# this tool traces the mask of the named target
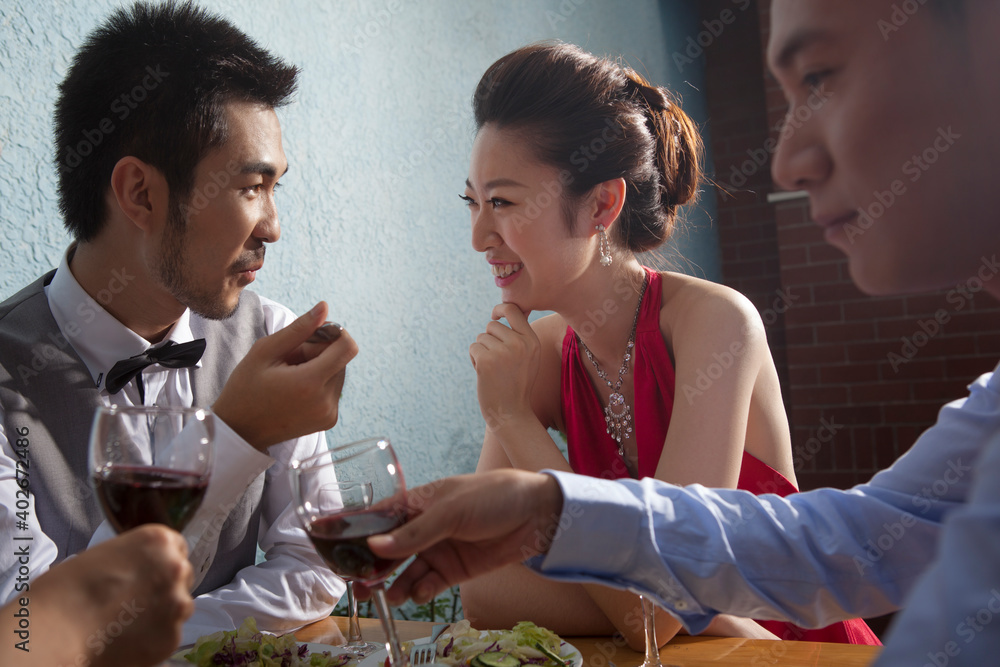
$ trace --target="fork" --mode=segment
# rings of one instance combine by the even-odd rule
[[[433,626],[431,635],[427,640],[414,644],[411,648],[409,656],[411,666],[427,665],[436,662],[436,651],[437,653],[436,641],[448,626],[450,624],[437,624]]]

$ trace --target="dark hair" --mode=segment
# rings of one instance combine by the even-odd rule
[[[94,239],[101,229],[106,215],[104,199],[114,167],[122,157],[132,155],[154,166],[166,176],[172,204],[192,191],[195,167],[209,150],[226,142],[225,105],[232,101],[257,102],[272,108],[284,105],[295,90],[298,69],[269,54],[232,24],[189,3],[138,4],[117,10],[90,35],[76,56],[61,86],[55,109],[55,159],[58,170],[60,205],[66,227],[80,242]]]
[[[485,72],[476,89],[473,104],[477,130],[488,124],[525,132],[539,160],[562,170],[570,204],[601,182],[621,177],[627,184],[625,203],[613,233],[616,244],[637,253],[657,247],[671,235],[678,207],[695,198],[702,173],[702,141],[695,125],[665,89],[653,86],[634,70],[594,56],[571,44],[549,43],[523,47],[499,59]]]

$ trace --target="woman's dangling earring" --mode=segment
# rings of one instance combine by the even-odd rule
[[[608,267],[612,264],[613,258],[610,251],[610,245],[607,238],[604,225],[600,224],[596,226],[597,232],[598,230],[600,262],[602,266]]]

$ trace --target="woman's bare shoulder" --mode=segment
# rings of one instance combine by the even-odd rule
[[[672,272],[661,272],[662,284],[661,321],[665,318],[681,323],[701,322],[707,319],[723,324],[743,324],[760,320],[760,316],[756,308],[746,296],[734,289],[708,280]]]
[[[672,349],[684,346],[684,341],[695,342],[699,345],[721,341],[733,341],[742,344],[766,344],[766,337],[760,314],[751,301],[741,293],[727,286],[691,276],[663,271],[663,291],[660,314],[660,326]]]

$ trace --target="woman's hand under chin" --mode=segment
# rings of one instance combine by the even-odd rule
[[[471,362],[477,373],[477,390],[481,411],[488,428],[492,431],[503,428],[523,419],[534,418],[531,402],[532,389],[539,369],[540,351],[539,340],[527,320],[527,314],[514,304],[504,303],[493,308],[492,320],[469,348]],[[501,318],[507,319],[509,326],[499,322]]]

